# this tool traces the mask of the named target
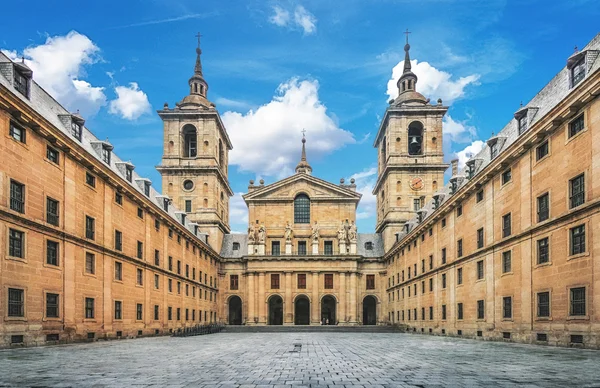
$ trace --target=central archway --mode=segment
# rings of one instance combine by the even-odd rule
[[[336,317],[336,299],[331,295],[327,295],[322,298],[321,303],[321,324],[335,325],[337,324]]]
[[[363,299],[363,325],[377,325],[377,316],[376,312],[377,302],[376,297],[369,295]]]
[[[228,321],[229,325],[242,325],[242,301],[240,297],[234,295],[229,298],[228,307],[229,312]]]
[[[268,319],[268,325],[283,325],[283,299],[278,295],[272,295],[268,301],[268,312],[269,310]]]
[[[294,319],[294,325],[310,325],[310,302],[307,296],[303,295],[299,295],[295,300]]]

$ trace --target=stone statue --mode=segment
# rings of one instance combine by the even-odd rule
[[[258,243],[260,244],[264,244],[266,239],[266,229],[264,224],[261,224],[258,230]]]
[[[292,238],[293,231],[289,221],[286,224],[284,235],[285,239],[286,242],[290,242]]]
[[[357,239],[357,227],[354,221],[353,220],[348,228],[348,239],[350,242],[351,243],[356,243]]]
[[[318,241],[319,237],[319,227],[317,221],[315,221],[313,226],[312,229],[311,239],[315,242]]]
[[[254,244],[255,242],[256,230],[254,224],[250,224],[248,230],[248,243],[250,244]]]
[[[347,237],[346,230],[346,225],[345,227],[343,220],[340,227],[340,228],[337,233],[339,243],[345,242]]]

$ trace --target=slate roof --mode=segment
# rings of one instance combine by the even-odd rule
[[[241,234],[237,233],[235,234],[228,234],[224,235],[224,237],[220,254],[222,258],[240,258],[247,255],[248,251],[247,234]],[[233,247],[234,242],[239,244],[239,249],[234,251]]]
[[[370,234],[362,233],[358,233],[357,238],[357,254],[366,257],[382,257],[384,254],[384,250],[383,239],[380,233],[376,233]],[[365,246],[367,242],[372,242],[373,250],[367,250]]]

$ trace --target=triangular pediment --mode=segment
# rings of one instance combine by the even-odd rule
[[[304,173],[298,173],[287,178],[268,185],[256,188],[243,196],[246,202],[270,200],[293,200],[295,196],[301,193],[307,194],[311,199],[316,201],[323,200],[337,200],[358,202],[362,195],[348,187],[334,184]]]

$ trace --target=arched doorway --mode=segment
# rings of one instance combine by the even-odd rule
[[[374,296],[368,295],[363,300],[363,325],[377,325],[377,315],[376,311],[377,305],[377,301]]]
[[[322,298],[321,303],[321,324],[337,325],[336,316],[336,300],[332,295],[327,295]]]
[[[242,325],[242,301],[240,297],[234,295],[229,298],[228,306],[229,310],[228,321],[229,325]]]
[[[303,295],[299,295],[295,300],[294,319],[294,325],[310,325],[310,302],[307,296]]]
[[[268,319],[268,325],[283,325],[283,301],[280,295],[272,295],[268,301],[268,312],[269,310]]]

